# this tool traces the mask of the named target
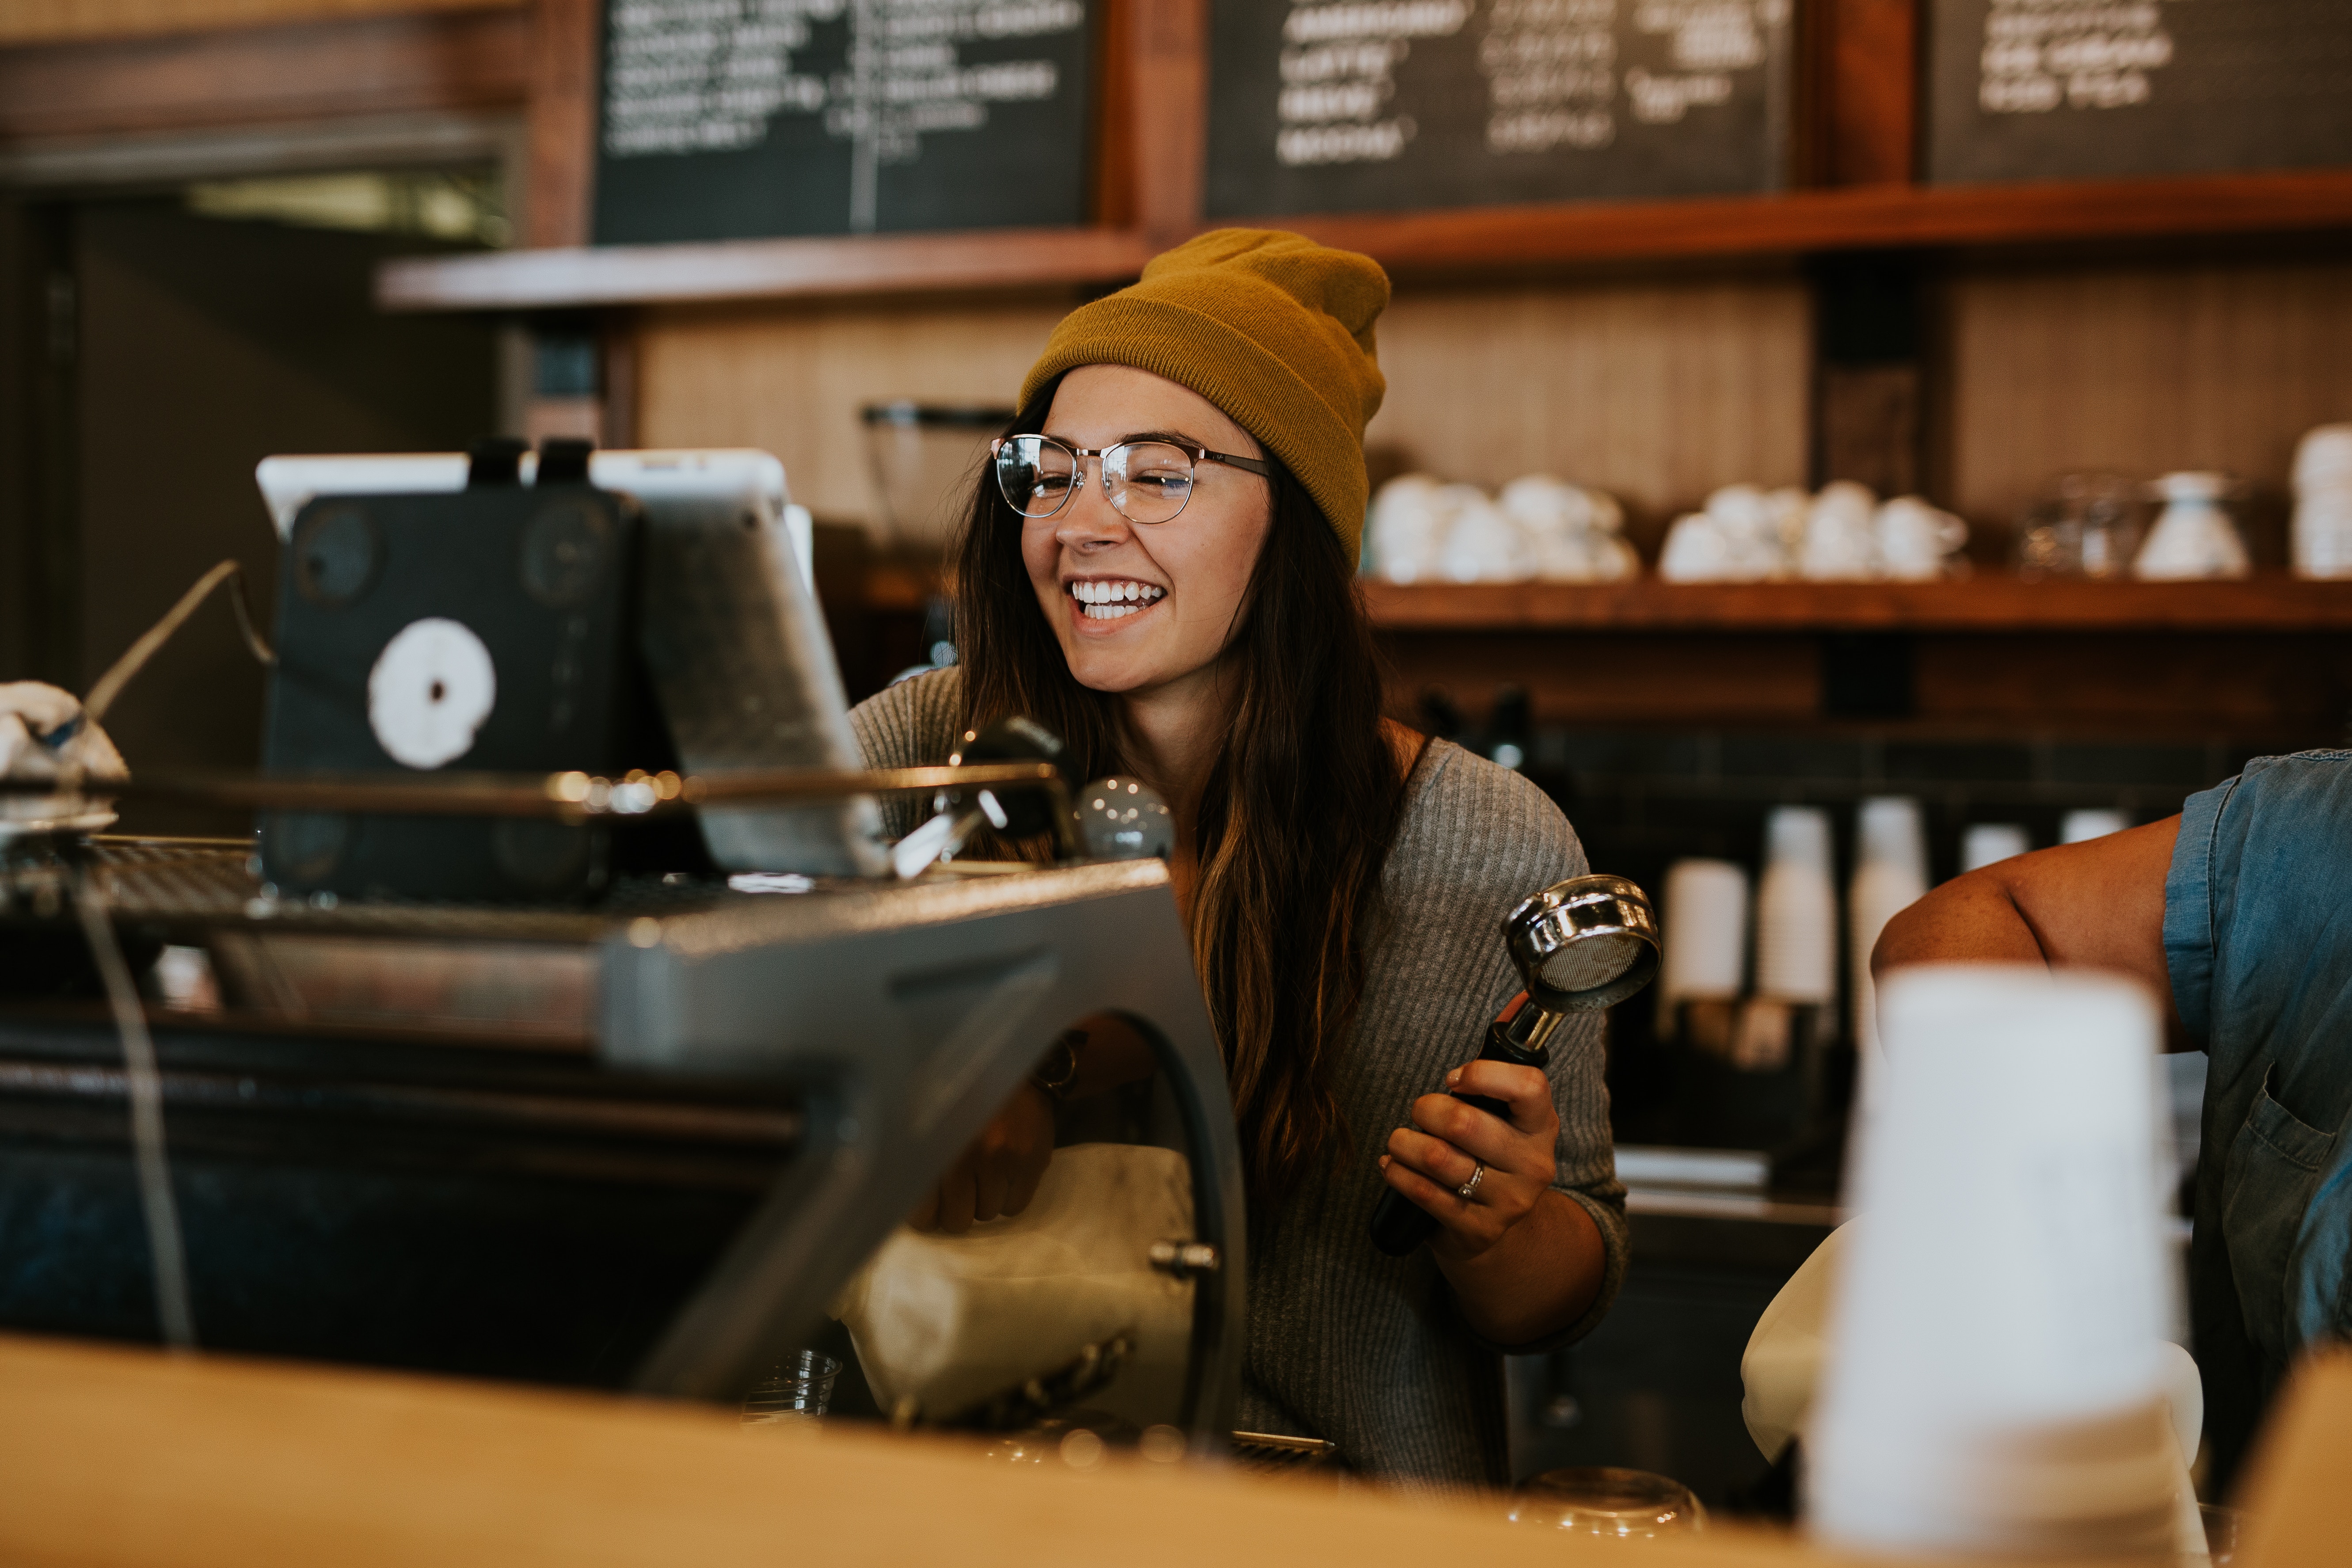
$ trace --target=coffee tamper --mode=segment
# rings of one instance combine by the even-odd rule
[[[1662,954],[1654,912],[1644,892],[1629,879],[1595,873],[1561,881],[1522,901],[1501,922],[1505,945],[1527,986],[1490,1025],[1481,1058],[1542,1068],[1549,1066],[1549,1039],[1570,1014],[1602,1010],[1636,994],[1656,975]],[[1369,1227],[1373,1245],[1390,1256],[1406,1256],[1437,1229],[1438,1219],[1391,1188],[1382,1192]],[[1458,1093],[1454,1097],[1497,1117],[1507,1117],[1508,1106],[1491,1098]]]

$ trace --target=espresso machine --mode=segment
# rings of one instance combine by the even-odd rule
[[[1162,863],[1135,821],[1090,818],[1052,762],[972,745],[955,767],[859,769],[829,644],[783,522],[782,469],[762,453],[608,453],[490,443],[472,453],[265,463],[285,546],[274,641],[247,638],[273,670],[263,772],[61,781],[77,811],[0,841],[0,1328],[734,1402],[791,1352],[838,1342],[843,1294],[1070,1026],[1114,1013],[1148,1040],[1160,1069],[1105,1138],[1162,1150],[1173,1195],[1143,1232],[1095,1246],[1093,1266],[1177,1322],[1171,1356],[1129,1418],[1222,1451],[1234,1425],[1245,1264],[1240,1158],[1222,1066]],[[1004,1395],[887,1412],[929,1426],[1003,1425],[1052,1414],[1028,1384],[1100,1403],[1142,1373],[1116,1333],[1060,1344],[1046,1322]],[[876,802],[897,794],[1042,829],[1036,863],[891,864],[877,837]],[[251,811],[257,838],[157,840],[104,836],[112,805],[152,797]],[[225,575],[214,573],[140,648],[143,659]],[[202,974],[202,996],[173,994],[179,971]]]

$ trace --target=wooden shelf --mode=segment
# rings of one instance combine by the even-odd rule
[[[1701,633],[1901,631],[1960,633],[2100,632],[2306,633],[2352,631],[2352,582],[2307,582],[2281,575],[2234,582],[2180,584],[2024,581],[2000,574],[1923,584],[1800,583],[1675,584],[1651,578],[1610,584],[1549,584],[1404,585],[1368,581],[1364,585],[1375,625],[1389,632],[1587,632],[1627,630]]]
[[[1637,203],[1568,203],[1395,214],[1332,215],[1273,220],[1329,244],[1364,251],[1395,270],[1455,270],[1552,263],[1800,253],[1836,249],[2017,244],[2139,237],[2259,232],[2352,226],[2352,170],[2329,170],[2090,182],[2061,181],[1946,186],[1895,184],[1795,191],[1775,195]]]
[[[1567,203],[1393,214],[1307,215],[1257,220],[1370,254],[1397,273],[1504,271],[1538,265],[1796,254],[1853,248],[2011,244],[2352,227],[2352,169],[2142,180],[1949,186],[1888,185],[1643,203]],[[1178,238],[1124,228],[972,232],[543,249],[390,261],[378,272],[377,300],[394,311],[556,308],[637,303],[952,291],[1120,281],[1136,276],[1151,254]]]
[[[1154,249],[1139,232],[1109,229],[992,230],[988,231],[537,249],[391,261],[377,272],[376,301],[387,310],[410,311],[551,308],[663,302],[972,290],[1117,281],[1136,277]]]

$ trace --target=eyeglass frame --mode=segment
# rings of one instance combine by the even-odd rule
[[[1183,502],[1167,518],[1146,523],[1129,516],[1110,496],[1106,458],[1109,452],[1144,444],[1165,445],[1185,455],[1192,463],[1215,462],[1271,479],[1273,468],[1268,461],[1220,452],[1155,436],[1120,441],[1102,449],[1078,448],[1038,431],[992,438],[990,444],[991,468],[994,470],[999,496],[1025,521],[1045,521],[1058,516],[1084,489],[1085,458],[1097,458],[1097,479],[1112,509],[1133,527],[1158,527],[1175,521],[1189,504],[1194,480],[1188,477],[1188,489]],[[1006,491],[1001,465],[1003,450],[1010,442],[1030,439],[1051,443],[1075,457],[1080,479],[1053,510],[1044,514],[1030,513],[1016,504]]]

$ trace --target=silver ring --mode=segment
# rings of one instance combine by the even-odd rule
[[[1457,1189],[1457,1195],[1465,1200],[1472,1199],[1483,1177],[1485,1170],[1483,1163],[1474,1161],[1474,1172],[1470,1178]]]

